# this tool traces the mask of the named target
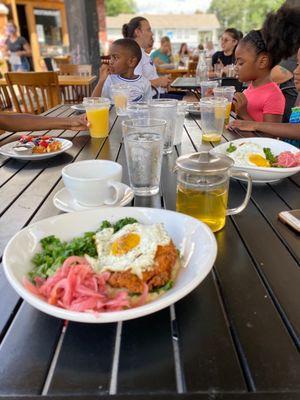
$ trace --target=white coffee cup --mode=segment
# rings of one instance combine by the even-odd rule
[[[75,200],[81,205],[88,206],[114,205],[120,202],[124,196],[127,185],[121,183],[122,175],[122,166],[115,162],[107,160],[86,160],[69,164],[62,169],[62,176],[64,184]]]

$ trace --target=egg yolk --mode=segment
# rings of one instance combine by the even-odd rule
[[[264,158],[264,157],[259,154],[250,154],[248,160],[249,158],[249,162],[259,167],[270,167],[270,165],[269,161]]]
[[[111,253],[115,256],[121,256],[128,253],[131,250],[137,246],[140,242],[140,236],[136,233],[129,233],[122,236],[113,242],[111,248]]]

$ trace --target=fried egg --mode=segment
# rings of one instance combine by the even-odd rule
[[[249,166],[266,167],[270,167],[270,164],[266,157],[262,147],[258,144],[249,142],[245,142],[238,146],[236,150],[228,155],[235,161],[235,165],[240,166]]]
[[[113,228],[106,228],[96,234],[95,238],[98,256],[98,268],[101,272],[107,270],[117,272],[129,270],[140,278],[142,278],[142,273],[153,265],[156,252],[158,245],[164,246],[169,244],[171,239],[162,224],[145,225],[138,223],[134,223],[125,226],[114,234]]]

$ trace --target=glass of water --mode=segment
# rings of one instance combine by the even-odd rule
[[[226,113],[226,109],[228,101],[226,98],[218,97],[206,97],[200,99],[201,124],[202,134],[202,141],[208,141],[213,142],[220,141],[222,136],[224,126],[224,122]]]
[[[127,109],[127,116],[131,119],[149,118],[150,116],[149,107],[148,103],[142,102],[138,103],[132,103],[128,104]]]
[[[167,124],[164,136],[164,144],[163,153],[166,154],[172,153],[173,149],[173,145],[175,136],[176,123],[177,113],[177,106],[178,100],[172,99],[162,98],[164,99],[155,99],[150,101],[149,104],[150,114],[150,118],[167,120]]]
[[[157,194],[159,190],[163,152],[164,136],[167,124],[166,120],[147,118],[127,120],[122,122],[122,128],[127,162],[129,175],[130,185],[136,195],[143,196],[149,196]]]
[[[177,114],[176,119],[175,134],[174,145],[177,145],[181,144],[184,127],[185,115],[186,115],[188,103],[185,101],[179,101],[177,105]]]

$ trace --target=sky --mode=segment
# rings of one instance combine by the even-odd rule
[[[188,14],[189,13],[193,13],[197,10],[206,11],[211,3],[211,0],[134,0],[138,8],[139,12],[156,14],[171,13],[184,13]]]

